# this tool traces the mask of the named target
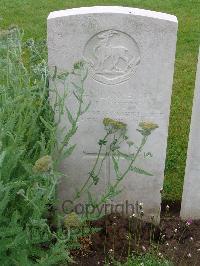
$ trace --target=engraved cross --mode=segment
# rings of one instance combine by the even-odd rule
[[[101,154],[100,152],[99,159],[100,159],[97,165],[97,167],[95,173],[96,174],[98,174],[98,171],[99,167],[102,167],[100,173],[99,174],[103,176],[105,176],[106,179],[109,183],[110,179],[110,172],[111,160],[110,156],[107,155],[106,152],[102,152]],[[84,150],[84,154],[86,155],[92,159],[96,160],[98,156],[98,153],[92,152],[85,152]],[[102,166],[101,165],[102,163]]]

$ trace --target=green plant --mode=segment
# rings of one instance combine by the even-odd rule
[[[46,50],[45,42],[41,42],[38,46],[32,39],[24,44],[22,40],[23,34],[16,27],[0,34],[0,67],[1,71],[0,84],[0,215],[0,265],[54,265],[64,261],[71,261],[69,250],[79,246],[78,238],[89,233],[86,227],[84,231],[78,228],[70,230],[70,234],[60,225],[59,218],[54,210],[56,201],[55,195],[56,187],[60,174],[56,169],[60,159],[70,155],[75,146],[70,147],[70,139],[77,129],[77,121],[84,111],[82,98],[84,90],[83,86],[73,89],[78,105],[77,115],[74,120],[68,111],[68,117],[72,125],[63,136],[62,141],[58,143],[56,139],[57,125],[58,121],[53,119],[55,111],[60,114],[65,107],[64,103],[58,93],[52,110],[48,98],[48,83],[51,77],[48,72],[45,54]],[[66,78],[70,75],[76,74],[83,85],[85,74],[82,63],[77,63],[71,73],[66,73]],[[54,70],[52,84],[56,79],[63,80],[63,75],[58,78]]]
[[[76,194],[74,200],[80,197],[81,193],[87,193],[88,197],[88,201],[90,205],[94,208],[98,209],[100,206],[120,193],[118,187],[120,183],[126,176],[130,171],[143,175],[152,176],[152,174],[143,169],[136,167],[136,161],[141,153],[149,136],[159,125],[149,122],[141,122],[137,130],[142,136],[141,142],[138,147],[137,145],[128,139],[127,132],[128,130],[127,125],[122,122],[114,120],[110,118],[104,118],[103,122],[104,126],[106,132],[104,137],[98,141],[99,147],[96,159],[87,179],[80,189]],[[99,182],[99,176],[106,158],[112,157],[112,163],[114,171],[116,176],[116,180],[108,185],[105,192],[98,198],[94,198],[91,192],[92,186],[97,186]],[[127,164],[124,170],[120,165],[120,158],[123,158]],[[120,147],[125,144],[129,147],[129,153],[124,152]],[[103,157],[99,155],[104,154]]]

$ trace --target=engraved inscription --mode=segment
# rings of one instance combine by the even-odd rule
[[[108,116],[108,117],[112,117],[120,120],[120,119],[124,118],[129,119],[134,119],[137,117],[150,117],[149,120],[152,117],[162,116],[164,114],[158,109],[153,109],[150,111],[145,108],[143,108],[144,104],[144,102],[140,100],[136,99],[132,97],[128,98],[120,98],[122,99],[111,97],[113,98],[107,97],[105,98],[94,98],[92,99],[93,103],[87,112],[85,116],[86,119],[91,120],[92,120]],[[88,97],[87,101],[91,101],[89,96],[86,96]],[[104,107],[102,110],[102,106]]]
[[[138,46],[133,38],[127,34],[123,32],[116,30],[106,30],[99,33],[90,38],[86,45],[84,49],[84,57],[89,66],[90,70],[89,72],[92,76],[94,80],[110,85],[120,83],[130,78],[135,71],[137,66],[140,62],[140,54]]]

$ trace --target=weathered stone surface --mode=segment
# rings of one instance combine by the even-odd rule
[[[143,152],[136,164],[154,175],[148,176],[130,173],[121,184],[122,192],[112,203],[124,203],[127,199],[129,203],[144,202],[145,220],[154,215],[156,221],[159,221],[161,197],[160,193],[163,183],[166,152],[171,93],[172,87],[176,44],[177,20],[175,16],[146,10],[122,7],[90,7],[51,12],[48,18],[48,50],[50,67],[56,66],[61,69],[70,69],[77,60],[84,59],[89,65],[89,74],[85,84],[87,99],[92,101],[91,107],[80,122],[78,132],[73,141],[78,144],[74,153],[62,165],[62,170],[69,178],[60,185],[59,192],[61,201],[69,199],[74,192],[75,188],[80,186],[87,177],[90,168],[95,159],[98,148],[98,140],[104,135],[103,118],[108,117],[127,123],[129,137],[138,145],[142,137],[136,130],[140,121],[151,121],[158,124],[159,128],[150,136],[145,148],[145,152],[151,152],[153,157],[144,158]],[[115,175],[108,159],[101,175],[101,181],[96,190],[96,195],[101,194],[109,182],[113,182]],[[73,104],[69,108],[73,108]]]
[[[192,117],[190,129],[189,142],[187,156],[184,185],[182,200],[181,213],[181,217],[184,219],[190,218],[195,219],[200,219],[200,147],[200,90],[200,52],[199,50],[198,67],[197,65],[196,82],[193,103]]]

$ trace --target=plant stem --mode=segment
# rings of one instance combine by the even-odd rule
[[[112,187],[112,190],[116,189],[116,188],[123,179],[125,177],[132,167],[134,162],[135,162],[138,156],[145,144],[147,140],[147,136],[143,136],[141,143],[139,147],[130,164],[127,169],[122,175],[115,183]],[[110,195],[110,191],[109,191],[103,196],[102,196],[101,200],[96,204],[96,208],[98,208],[101,204],[105,202],[105,201],[109,196]]]
[[[91,174],[89,174],[88,178],[87,179],[84,184],[83,184],[81,188],[76,194],[74,200],[75,200],[80,197],[80,195],[84,190],[91,178]],[[100,145],[100,146],[97,157],[95,161],[94,165],[90,173],[92,173],[94,173],[100,157],[103,145]],[[103,142],[106,141],[106,140],[110,134],[109,132],[104,136],[103,141]],[[102,160],[102,163],[100,167],[100,169],[101,169],[103,162],[107,155],[106,154]],[[94,182],[91,183],[89,187],[91,187]]]

